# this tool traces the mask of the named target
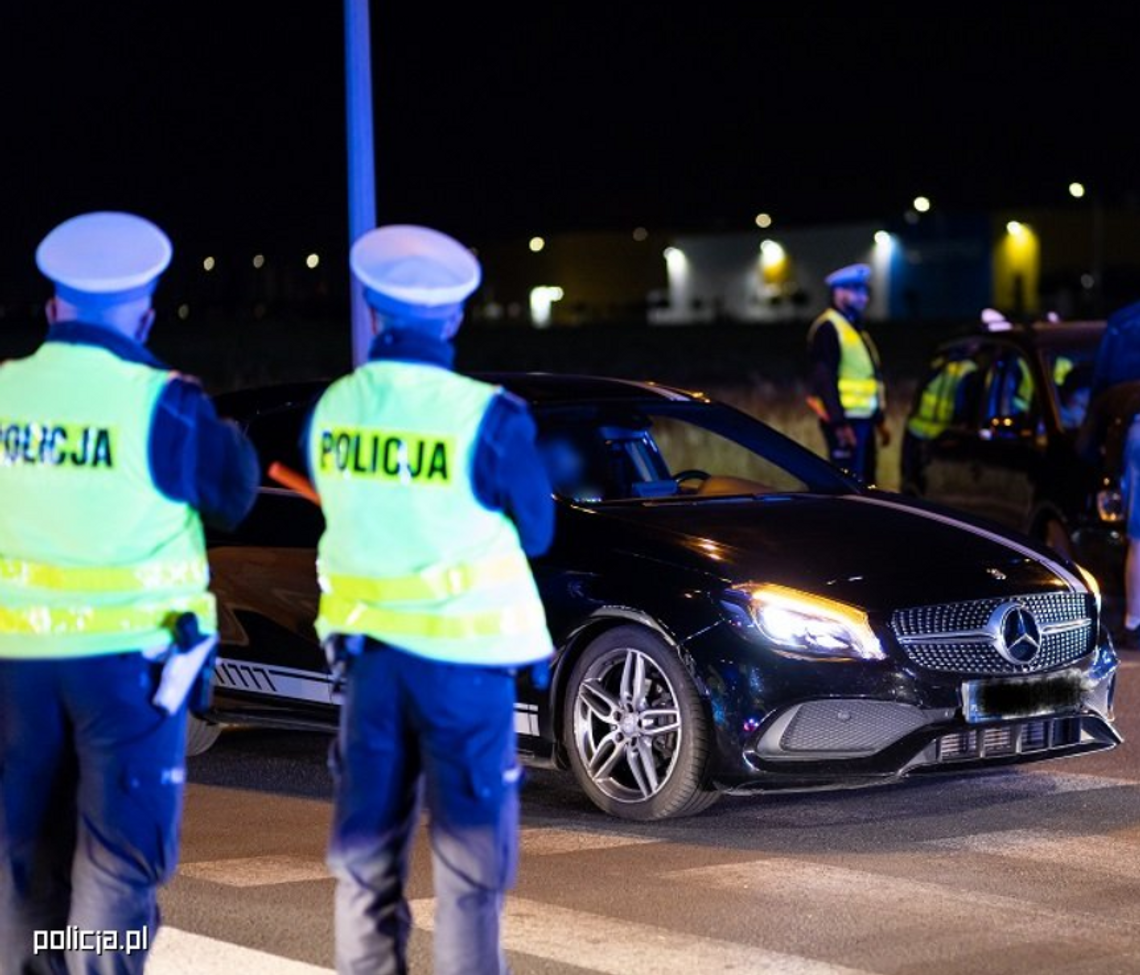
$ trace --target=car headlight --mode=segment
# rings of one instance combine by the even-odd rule
[[[1097,579],[1091,572],[1080,565],[1076,563],[1076,567],[1082,579],[1086,584],[1091,592],[1094,596],[1097,609],[1099,614],[1102,604],[1101,590]]]
[[[787,587],[771,584],[740,586],[732,591],[746,600],[752,623],[761,635],[786,655],[815,659],[838,659],[883,660],[886,656],[864,612],[847,604]]]

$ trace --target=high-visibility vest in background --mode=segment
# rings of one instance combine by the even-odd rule
[[[472,468],[480,424],[498,388],[428,365],[379,360],[365,365],[328,388],[316,407],[310,429],[309,462],[327,523],[319,548],[318,574],[322,590],[317,628],[322,639],[333,633],[360,634],[434,660],[495,666],[523,665],[544,659],[552,652],[542,605],[514,524],[504,512],[488,510],[473,493]]]
[[[879,377],[880,363],[878,352],[869,335],[855,327],[836,309],[830,308],[815,320],[809,332],[809,343],[814,337],[816,330],[825,323],[831,323],[835,329],[839,343],[840,353],[837,380],[840,402],[847,417],[855,419],[868,418],[886,408],[885,389]]]
[[[48,342],[30,357],[0,365],[0,658],[78,657],[162,647],[172,643],[171,619],[182,612],[194,612],[203,633],[216,630],[215,600],[207,591],[209,574],[202,525],[195,509],[165,497],[153,482],[149,462],[150,431],[157,402],[170,379],[169,372],[124,360],[97,346]]]
[[[970,401],[960,402],[968,378],[977,375],[977,363],[969,358],[946,362],[921,391],[918,408],[907,421],[907,429],[915,436],[921,439],[934,439],[951,426],[957,420],[970,420],[964,413],[969,409]]]

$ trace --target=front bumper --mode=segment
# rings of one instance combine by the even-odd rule
[[[763,720],[743,720],[738,734],[724,724],[750,707],[739,700],[713,699],[713,710],[718,730],[719,764],[712,774],[718,788],[735,792],[802,790],[855,787],[895,781],[913,775],[960,771],[1052,759],[1113,748],[1123,740],[1114,727],[1113,704],[1118,659],[1106,634],[1097,649],[1074,665],[1082,680],[1078,707],[1004,719],[968,722],[961,704],[961,680],[951,675],[925,676],[900,667],[844,677],[843,685],[809,679],[803,695],[767,710]]]

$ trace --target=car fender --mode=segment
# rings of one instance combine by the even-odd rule
[[[559,642],[553,667],[549,693],[549,701],[555,741],[560,749],[564,704],[565,686],[577,658],[587,645],[603,633],[618,626],[631,624],[644,627],[664,641],[678,656],[693,679],[701,698],[708,700],[710,693],[705,681],[701,678],[690,655],[686,652],[684,644],[666,625],[645,610],[615,603],[599,606],[572,628],[565,638]]]

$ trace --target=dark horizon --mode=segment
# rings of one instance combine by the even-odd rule
[[[1140,205],[1130,108],[1130,23],[1121,18],[1084,21],[1053,11],[837,16],[807,9],[739,15],[713,4],[691,22],[590,6],[527,14],[373,3],[378,209],[381,222],[421,221],[475,241],[592,229],[749,229],[756,212],[771,212],[776,226],[900,215],[918,193],[946,212],[1068,203],[1067,184],[1079,179],[1111,205]],[[55,222],[82,210],[119,207],[145,213],[167,228],[184,259],[215,251],[343,253],[346,247],[342,20],[340,4],[174,3],[91,4],[45,0],[2,15],[9,51],[0,72],[8,92],[3,189],[7,228],[0,254],[14,279],[31,272],[34,245]]]

